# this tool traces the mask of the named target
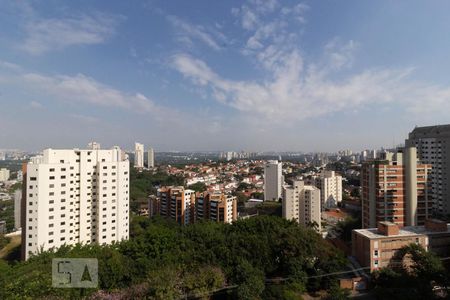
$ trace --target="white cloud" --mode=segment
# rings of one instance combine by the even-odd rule
[[[171,15],[166,17],[168,20],[177,31],[177,39],[181,42],[191,47],[191,46],[195,44],[193,40],[197,40],[205,44],[209,47],[215,50],[219,50],[222,48],[221,43],[227,43],[227,38],[222,33],[215,29],[211,28],[207,29],[200,25],[195,25],[181,19],[175,16]]]
[[[29,104],[29,107],[33,109],[39,109],[43,107],[43,105],[39,102],[35,101],[31,101]]]
[[[78,122],[90,124],[97,123],[100,121],[98,118],[86,115],[78,114],[69,114],[68,116],[72,118]]]
[[[34,18],[28,21],[25,27],[26,37],[20,48],[29,53],[34,55],[38,55],[49,51],[60,50],[69,46],[80,45],[89,45],[102,43],[109,39],[115,33],[115,29],[119,23],[124,18],[115,15],[101,14],[83,15],[75,17],[41,19],[43,18]]]
[[[184,54],[175,56],[173,60],[173,67],[196,84],[210,89],[211,97],[246,114],[257,115],[271,123],[291,122],[327,115],[332,113],[353,110],[369,106],[400,105],[410,112],[441,111],[450,100],[450,89],[418,82],[410,79],[414,69],[376,69],[368,70],[341,80],[332,80],[332,71],[344,65],[340,63],[331,68],[326,67],[320,69],[318,64],[306,69],[301,55],[297,51],[293,51],[289,55],[282,58],[283,63],[278,64],[273,70],[271,78],[262,82],[244,81],[234,81],[223,78],[216,73],[203,61]],[[343,52],[347,51],[348,47],[344,47]],[[342,55],[333,50],[335,55]]]
[[[70,102],[80,102],[100,106],[126,109],[141,113],[157,113],[159,109],[149,98],[139,93],[135,94],[128,94],[98,82],[92,78],[82,74],[78,74],[74,76],[61,75],[49,76],[36,73],[25,73],[20,76],[29,86],[35,89],[51,95],[58,99],[61,99]]]

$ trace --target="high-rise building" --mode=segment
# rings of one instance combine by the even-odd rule
[[[413,147],[408,147],[403,149],[398,149],[396,153],[387,153],[383,160],[376,160],[365,162],[362,166],[361,175],[362,195],[362,220],[363,228],[375,228],[378,222],[385,221],[393,222],[401,227],[406,226],[410,226],[423,225],[425,220],[431,216],[432,212],[432,203],[429,194],[429,176],[431,169],[430,165],[418,163],[416,149]]]
[[[101,146],[99,143],[95,142],[91,142],[88,144],[88,148],[94,150],[100,150]]]
[[[282,209],[282,214],[283,218],[296,221],[303,225],[308,226],[313,223],[317,223],[319,233],[321,229],[321,203],[320,190],[313,186],[305,185],[303,181],[294,181],[292,186],[287,185],[283,186]]]
[[[204,219],[223,223],[231,223],[237,219],[237,197],[219,192],[215,192],[213,193],[203,193],[197,197],[196,202],[196,220]]]
[[[22,243],[24,259],[28,259],[30,255],[40,251],[59,247],[65,244],[72,245],[79,243],[87,244],[91,243],[108,244],[129,238],[129,162],[122,159],[122,151],[116,147],[110,150],[63,150],[47,149],[43,151],[43,155],[32,158],[24,170],[25,178],[25,194],[22,200]]]
[[[264,168],[264,201],[277,201],[281,198],[282,194],[282,186],[283,182],[282,169],[282,163],[278,161],[274,160],[269,160],[266,164]]]
[[[0,182],[7,181],[8,181],[10,176],[10,172],[9,170],[5,168],[1,168],[0,171]]]
[[[429,177],[431,182],[432,188],[430,192],[433,202],[433,208],[435,212],[441,215],[445,215],[450,214],[450,124],[448,125],[429,126],[423,127],[417,127],[410,133],[408,138],[405,142],[406,146],[416,147],[419,159],[424,163],[432,165],[432,170]]]
[[[149,148],[148,150],[147,157],[147,167],[150,168],[154,168],[155,164],[154,166],[154,152],[153,148]]]
[[[321,205],[322,209],[327,208],[332,208],[336,207],[338,203],[342,202],[342,176],[335,174],[335,171],[323,170],[319,176],[315,178],[315,186],[321,190]]]
[[[136,168],[144,168],[144,145],[139,143],[135,143],[135,148],[134,167]]]
[[[157,196],[149,199],[149,216],[160,215],[175,220],[179,223],[184,225],[193,223],[199,220],[208,220],[225,223],[230,223],[237,220],[237,197],[219,192],[207,193],[209,192],[200,193],[196,193],[192,190],[188,190],[181,187],[168,186],[158,189]]]
[[[22,190],[19,189],[14,192],[14,226],[16,230],[20,229],[21,227],[21,206],[22,194]]]
[[[195,217],[195,191],[187,189],[181,186],[175,187],[172,186],[168,187],[163,187],[157,190],[157,201],[159,201],[159,215],[170,218],[176,221],[180,224],[187,224],[192,223]],[[155,204],[150,204],[155,208]]]

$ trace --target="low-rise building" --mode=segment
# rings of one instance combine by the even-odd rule
[[[447,255],[450,250],[450,225],[442,221],[431,219],[427,219],[424,226],[410,226],[400,227],[394,223],[385,221],[378,223],[378,228],[362,229],[353,230],[352,235],[352,254],[363,267],[370,267],[371,272],[383,267],[393,266],[402,262],[397,260],[396,255],[400,249],[411,244],[418,244],[427,250],[441,256]]]

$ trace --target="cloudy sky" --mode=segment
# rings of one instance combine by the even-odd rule
[[[0,148],[16,148],[37,150],[48,147],[83,147],[92,139],[106,146],[118,145],[131,150],[136,140],[160,150],[238,150],[265,151],[269,150],[332,151],[347,148],[358,150],[401,143],[414,126],[450,123],[450,32],[450,1],[301,1],[261,0],[231,1],[194,0],[128,1],[38,1],[0,1]]]

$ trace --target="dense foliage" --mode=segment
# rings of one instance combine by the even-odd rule
[[[181,176],[168,175],[167,173],[163,172],[154,172],[146,170],[138,171],[134,168],[130,166],[130,207],[133,212],[137,212],[139,201],[146,202],[147,197],[152,194],[156,194],[157,187],[161,186],[180,185],[184,185],[184,178]]]
[[[401,249],[393,261],[396,265],[389,268],[384,268],[378,271],[373,274],[376,295],[380,299],[434,299],[441,298],[450,285],[450,275],[439,258],[419,245],[412,244]]]
[[[7,200],[5,201],[0,201],[0,220],[6,221],[6,226],[7,232],[9,232],[13,230],[14,226],[14,201],[12,200]]]
[[[341,239],[347,242],[351,242],[352,236],[352,230],[362,228],[362,221],[360,217],[354,217],[350,216],[346,218],[344,219],[346,220],[340,221],[338,222],[336,228],[339,234]]]
[[[137,216],[132,223],[130,240],[108,246],[93,245],[89,246],[63,247],[56,251],[45,252],[24,262],[11,266],[0,263],[0,299],[23,299],[79,297],[90,294],[93,299],[113,294],[118,295],[123,293],[132,298],[146,297],[152,299],[177,299],[184,296],[205,298],[209,293],[220,293],[227,298],[238,299],[299,299],[301,293],[334,286],[335,279],[330,276],[307,278],[311,276],[325,274],[339,270],[345,262],[345,258],[327,243],[314,231],[278,217],[262,216],[227,224],[204,222],[182,227],[169,221],[158,218],[152,219]],[[55,289],[51,288],[51,260],[55,257],[94,257],[99,259],[99,290]],[[284,285],[266,285],[265,280],[285,277]]]

